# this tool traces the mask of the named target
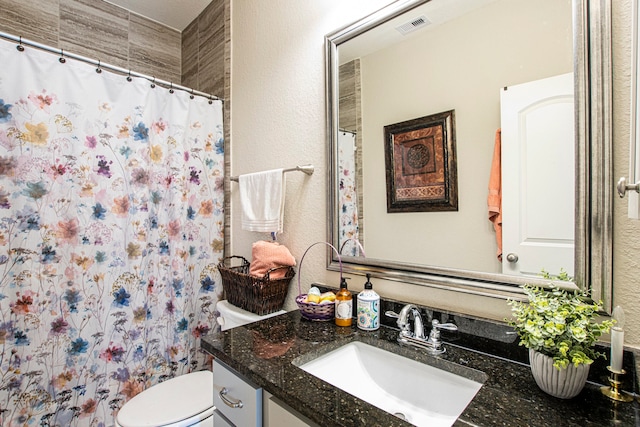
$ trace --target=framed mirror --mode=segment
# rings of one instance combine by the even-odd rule
[[[361,20],[326,36],[327,129],[331,183],[328,205],[329,214],[328,241],[342,250],[343,271],[363,274],[367,272],[379,278],[499,298],[518,298],[522,283],[549,284],[540,274],[544,270],[555,276],[565,270],[573,281],[555,281],[561,287],[586,290],[611,312],[612,204],[610,25],[610,2],[602,0],[544,0],[536,3],[524,0],[400,0]],[[417,197],[427,198],[433,193],[444,200],[455,187],[458,204],[454,210],[429,210],[429,203],[414,203],[424,208],[389,212],[387,206],[390,188]],[[495,182],[496,158],[498,162],[501,228],[491,218],[491,181]],[[436,134],[410,126],[445,113],[454,118]],[[554,87],[547,97],[511,107],[521,93],[548,93],[540,87]],[[409,137],[391,142],[385,129],[401,129]],[[339,265],[333,252],[328,252],[328,269],[337,270]],[[530,107],[541,105],[548,109],[544,114]],[[355,239],[362,243],[367,257],[360,253]],[[542,247],[550,243],[557,251]],[[390,174],[395,185],[388,186]]]

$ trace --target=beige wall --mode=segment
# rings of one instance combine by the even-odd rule
[[[488,221],[487,192],[496,131],[500,126],[500,95],[503,87],[572,72],[573,67],[572,0],[502,0],[488,5],[433,29],[428,29],[401,43],[361,58],[363,120],[364,202],[366,225],[373,232],[369,234],[366,247],[367,255],[375,258],[495,273],[502,273],[502,266],[496,257],[496,239],[492,223]],[[459,206],[457,212],[434,212],[386,213],[387,198],[386,191],[384,126],[455,109],[456,162]],[[460,33],[476,35],[472,37],[456,37]],[[397,67],[408,60],[411,66]]]
[[[309,245],[326,238],[326,194],[328,190],[326,164],[323,37],[328,33],[391,2],[386,0],[329,0],[321,2],[300,2],[296,0],[276,0],[268,2],[232,0],[232,81],[231,94],[233,98],[231,129],[234,145],[231,170],[234,175],[311,162],[316,166],[316,173],[310,177],[299,174],[287,174],[287,200],[285,214],[285,231],[279,240],[289,247],[298,259]],[[627,313],[626,340],[628,346],[640,347],[640,303],[636,296],[640,263],[640,222],[626,219],[626,201],[616,199],[614,203],[614,304],[621,304]],[[614,1],[614,103],[615,177],[627,175],[629,126],[628,119],[629,110],[630,0]],[[374,279],[374,287],[383,296],[486,317],[500,320],[509,315],[509,309],[504,300],[460,294],[437,289]],[[312,280],[337,285],[338,274],[326,270],[325,252],[318,245],[306,257],[300,274],[304,293]],[[251,242],[269,236],[240,230],[237,188],[232,186],[231,203],[232,254],[251,255]],[[294,297],[298,293],[294,278],[286,308],[295,309]],[[352,290],[362,290],[364,277],[354,277],[351,281]]]
[[[622,306],[626,314],[625,340],[628,345],[640,348],[640,300],[638,296],[640,289],[640,221],[627,218],[627,198],[621,199],[615,196],[613,214],[614,225],[613,248],[613,304]],[[629,176],[629,172],[630,102],[631,42],[632,4],[631,0],[612,1],[614,34],[613,47],[613,98],[614,176],[616,180],[622,176]]]
[[[324,36],[331,31],[387,4],[391,0],[331,0],[315,1],[277,0],[262,2],[243,0],[232,1],[232,69],[231,96],[233,100],[230,125],[233,148],[231,162],[233,175],[311,163],[316,167],[312,177],[299,173],[286,174],[287,185],[284,232],[279,238],[299,260],[306,248],[313,243],[326,240],[326,213],[327,175],[325,133],[324,74]],[[243,231],[241,227],[237,184],[231,187],[231,254],[250,256],[252,242],[259,239],[269,239],[268,234]],[[338,276],[326,270],[325,250],[317,245],[307,256],[302,267],[298,272],[305,290],[311,281],[320,281],[338,286]],[[285,309],[296,308],[294,300],[298,292],[294,278]],[[364,281],[354,277],[351,283],[361,285]]]

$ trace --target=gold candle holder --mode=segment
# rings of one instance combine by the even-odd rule
[[[601,392],[606,396],[615,401],[622,402],[630,402],[633,400],[633,396],[629,393],[620,390],[621,382],[618,377],[627,373],[622,368],[620,371],[616,371],[611,368],[611,366],[606,367],[610,373],[609,379],[610,386],[605,386],[601,387]]]

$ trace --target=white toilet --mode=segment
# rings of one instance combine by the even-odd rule
[[[158,384],[136,395],[123,406],[118,413],[115,424],[116,427],[214,427],[213,416],[215,408],[213,404],[213,373],[209,371],[198,371],[176,377]],[[220,316],[217,320],[223,331],[231,328],[285,313],[284,310],[262,316],[243,310],[223,300],[218,302],[217,306]]]
[[[151,387],[135,396],[124,405],[117,414],[116,427],[158,427],[162,426],[181,427],[197,426],[202,427],[213,427],[213,375],[211,371],[199,371],[176,377]]]

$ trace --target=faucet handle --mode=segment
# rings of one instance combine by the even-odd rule
[[[457,331],[458,329],[456,325],[452,323],[445,323],[441,324],[437,319],[433,319],[435,320],[432,320],[432,327],[435,329],[446,330],[453,331]]]
[[[402,313],[400,314],[390,310],[385,312],[385,315],[389,317],[397,319],[396,322],[398,326],[401,330],[404,334],[405,333],[409,332],[409,325],[408,325],[406,317],[403,320],[402,315]]]

